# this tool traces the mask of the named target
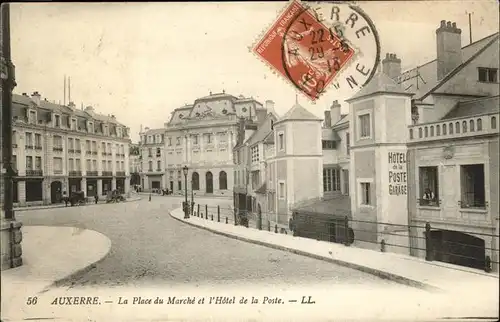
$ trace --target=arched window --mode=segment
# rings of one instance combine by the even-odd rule
[[[199,190],[199,174],[197,172],[193,172],[192,175],[192,189],[195,190]]]
[[[449,133],[450,135],[453,134],[453,123],[449,123]]]
[[[476,131],[475,130],[475,125],[474,120],[470,120],[469,125],[471,133],[472,132]]]
[[[464,121],[462,123],[462,132],[465,133],[467,132],[467,123],[468,122]]]
[[[424,130],[425,136],[426,137],[428,137],[428,133],[429,135],[428,131],[428,127],[426,126]]]
[[[410,139],[413,139],[413,129],[410,129],[409,131]]]
[[[456,122],[455,125],[455,132],[456,134],[460,133],[460,122]]]
[[[443,124],[443,135],[446,135],[447,133],[447,125],[445,124]]]
[[[222,190],[227,190],[227,175],[225,171],[221,171],[219,174],[219,189]]]
[[[491,129],[496,129],[497,125],[496,122],[496,118],[497,117],[493,116],[491,118]]]
[[[422,128],[419,128],[419,138],[422,138],[422,132],[423,132]]]
[[[482,131],[482,121],[481,119],[477,119],[477,131]]]
[[[434,126],[430,126],[430,136],[433,137],[434,135]]]
[[[436,125],[436,136],[440,136],[441,135],[440,130],[441,129],[440,125]]]

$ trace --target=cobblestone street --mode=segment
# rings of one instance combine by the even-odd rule
[[[355,284],[387,286],[393,283],[368,274],[329,263],[220,236],[182,223],[170,217],[169,210],[179,207],[182,198],[154,196],[150,203],[146,195],[141,201],[118,204],[87,207],[73,207],[20,212],[16,215],[26,225],[73,226],[94,230],[104,234],[111,239],[112,244],[110,253],[90,271],[76,276],[64,283],[64,287],[97,286],[124,286],[157,285],[173,286],[182,284],[186,285],[201,286],[231,284],[299,285],[310,284]],[[220,205],[229,206],[232,200],[220,199],[199,199],[199,204]]]

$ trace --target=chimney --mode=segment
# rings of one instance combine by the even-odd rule
[[[330,110],[326,110],[325,112],[324,110],[324,125],[326,128],[330,128],[331,126],[331,112]]]
[[[330,108],[330,113],[331,119],[330,123],[332,127],[333,126],[340,120],[341,116],[341,106],[338,102],[338,100],[334,100]]]
[[[71,101],[68,103],[68,107],[73,108],[77,107],[76,106],[73,101]]]
[[[391,53],[387,53],[385,58],[383,59],[382,64],[383,72],[391,78],[391,79],[396,80],[401,74],[401,59],[397,58],[396,54]]]
[[[437,81],[441,80],[449,73],[462,63],[461,29],[457,28],[456,23],[448,21],[442,20],[439,27],[436,31],[437,55]]]
[[[274,111],[275,102],[271,100],[266,100],[265,105],[265,107],[267,111],[267,113],[271,113],[276,114],[275,109]]]
[[[33,92],[31,96],[32,99],[36,105],[36,106],[40,106],[40,102],[41,96],[37,91],[35,92]]]

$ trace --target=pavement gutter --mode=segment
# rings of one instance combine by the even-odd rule
[[[279,250],[290,252],[295,254],[312,258],[328,262],[353,269],[360,271],[404,285],[428,291],[437,292],[443,292],[444,290],[435,286],[414,280],[398,275],[369,267],[324,256],[310,253],[300,250],[270,243],[244,237],[235,235],[210,228],[198,225],[194,223],[183,220],[175,216],[170,212],[171,217],[179,221],[197,228],[203,229],[211,232],[217,234],[242,241],[259,245]]]

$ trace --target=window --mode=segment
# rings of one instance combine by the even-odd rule
[[[198,145],[198,135],[194,135],[193,138],[193,143],[194,145]]]
[[[364,182],[365,183],[361,183],[361,204],[364,205],[371,205],[371,196],[370,183]]]
[[[90,140],[86,140],[86,150],[89,154],[91,151],[91,144]]]
[[[182,191],[182,182],[180,179],[178,182],[178,190],[181,191]]]
[[[280,182],[279,185],[279,198],[281,199],[285,199],[285,184],[284,182]]]
[[[475,128],[475,124],[474,120],[470,120],[469,125],[471,133],[472,132],[474,132]]]
[[[323,184],[324,192],[340,191],[340,173],[339,169],[329,168],[327,169],[323,169]]]
[[[159,157],[161,156],[161,150],[162,149],[158,148],[156,150],[156,156]]]
[[[12,165],[12,169],[15,171],[17,171],[17,157],[16,155],[12,155],[12,162],[11,160]]]
[[[30,111],[29,114],[29,123],[34,124],[36,124],[36,112],[34,111]]]
[[[350,135],[348,131],[346,134],[346,153],[349,154],[350,152]]]
[[[81,160],[79,159],[75,159],[75,167],[77,171],[80,171],[81,169]]]
[[[92,141],[92,151],[96,153],[97,153],[97,143],[96,141]]]
[[[478,68],[478,78],[479,82],[495,83],[499,81],[497,81],[498,75],[498,69],[494,68]]]
[[[92,169],[93,171],[97,171],[97,160],[92,160]]]
[[[35,134],[35,148],[41,149],[42,145],[42,138],[40,134]]]
[[[324,150],[328,150],[335,149],[336,147],[336,142],[332,140],[322,140],[322,149]]]
[[[492,117],[491,118],[491,129],[496,129],[497,126],[496,121],[496,117],[494,116]]]
[[[224,143],[226,142],[226,134],[225,132],[221,132],[219,136],[219,142]]]
[[[178,137],[176,139],[176,145],[180,145],[181,143],[181,139],[182,138]]]
[[[148,148],[148,156],[151,157],[152,157],[152,148]]]
[[[26,137],[26,144],[27,148],[33,148],[33,134],[28,132],[27,131],[25,135]]]
[[[81,146],[80,139],[75,139],[75,151],[76,149],[79,153],[81,150]]]
[[[170,136],[168,139],[168,146],[172,146],[172,139]]]
[[[481,119],[477,119],[477,131],[482,131],[482,121]]]
[[[370,125],[370,114],[359,115],[359,124],[360,134],[360,138],[363,138],[370,137],[371,126]]]
[[[485,208],[485,189],[484,166],[483,164],[476,164],[472,165],[461,165],[461,208]]]
[[[125,166],[124,161],[120,161],[120,167],[121,171],[125,171]]]
[[[227,175],[225,171],[221,171],[219,174],[219,189],[222,190],[227,190]]]
[[[88,159],[86,161],[86,169],[87,171],[91,171],[91,161],[92,160]]]
[[[55,115],[55,127],[60,127],[60,117],[59,115]]]
[[[197,172],[193,172],[192,175],[192,180],[191,185],[192,183],[192,189],[195,190],[199,190],[199,174]],[[170,174],[171,178],[173,176],[173,172],[171,170]]]
[[[71,119],[71,130],[76,130],[76,126],[77,122],[76,124],[76,119]]]
[[[149,161],[149,169],[147,170],[152,171],[153,171],[153,162],[151,161]]]
[[[212,143],[212,134],[208,133],[204,135],[205,137],[205,143],[208,144]]]
[[[108,171],[112,171],[112,161],[109,161],[108,159],[107,163],[107,167]]]
[[[280,152],[282,150],[284,150],[284,133],[279,133],[278,136],[278,140],[279,148]]]
[[[251,148],[251,159],[252,163],[254,162],[258,162],[259,160],[259,147],[257,146],[255,146]]]
[[[33,157],[31,156],[26,156],[26,170],[33,170]]]
[[[37,170],[41,170],[42,166],[42,158],[37,156],[35,159],[35,169]]]
[[[438,190],[439,192],[438,185],[439,178],[438,175],[438,167],[434,166],[429,167],[419,167],[419,183],[420,195],[419,204],[423,206],[439,206]]]
[[[57,151],[58,150],[62,151],[62,147],[63,145],[62,141],[62,137],[57,135],[54,135],[53,138],[53,149]]]
[[[70,158],[69,161],[69,169],[70,171],[74,171],[75,167],[74,166],[74,159]]]
[[[343,178],[343,194],[345,195],[349,195],[349,171],[347,170],[342,170]]]
[[[161,171],[161,162],[159,159],[157,162],[157,171]]]
[[[252,171],[251,174],[251,178],[252,190],[255,190],[259,188],[260,182],[260,171]]]
[[[94,127],[92,122],[89,122],[88,129],[89,132],[92,133],[94,132]]]
[[[106,161],[104,160],[102,160],[102,164],[101,165],[102,169],[100,170],[105,171],[106,171]]]

